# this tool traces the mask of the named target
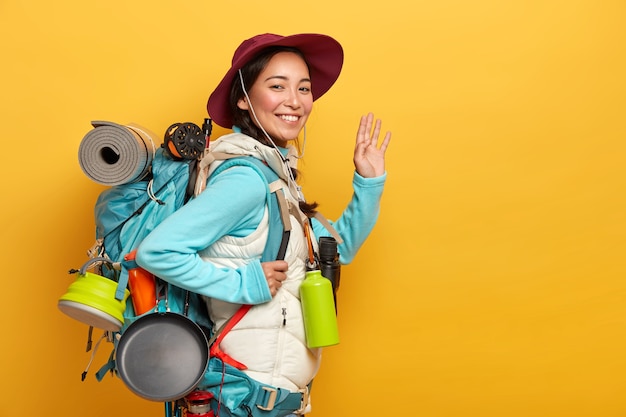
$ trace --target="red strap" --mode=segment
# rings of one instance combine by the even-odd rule
[[[253,306],[244,304],[238,310],[229,320],[212,345],[210,349],[210,356],[220,358],[224,362],[240,370],[248,369],[246,365],[237,361],[221,350],[220,344],[223,339],[229,332],[243,317],[250,309]]]

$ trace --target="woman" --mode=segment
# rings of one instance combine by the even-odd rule
[[[285,36],[263,34],[244,41],[235,52],[231,67],[208,100],[208,113],[215,123],[234,130],[211,144],[211,151],[237,155],[251,155],[267,164],[281,179],[280,183],[290,207],[291,232],[284,259],[260,262],[269,229],[266,206],[266,185],[253,168],[238,165],[212,176],[219,162],[212,164],[206,189],[155,229],[142,243],[137,252],[137,263],[164,280],[205,297],[211,319],[217,329],[231,318],[241,304],[253,304],[252,308],[220,343],[222,351],[247,367],[243,372],[255,381],[286,392],[297,393],[303,400],[296,406],[288,406],[277,415],[306,412],[308,399],[307,388],[318,370],[321,350],[306,347],[299,297],[299,289],[316,245],[316,237],[333,235],[339,238],[340,263],[346,264],[351,261],[375,224],[386,175],[384,158],[391,136],[388,132],[379,144],[381,122],[369,114],[360,119],[353,159],[356,170],[353,181],[354,196],[341,217],[330,226],[319,220],[315,203],[306,202],[296,181],[297,152],[294,143],[304,129],[315,100],[322,96],[338,78],[343,62],[343,50],[338,42],[326,35],[304,34]],[[233,415],[239,415],[238,402],[230,400],[224,390],[221,400]]]

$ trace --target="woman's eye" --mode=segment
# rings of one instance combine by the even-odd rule
[[[281,89],[284,87],[281,85],[277,85],[279,84],[270,86],[271,89]]]
[[[300,87],[300,91],[304,92],[308,92],[306,93],[310,92],[310,87],[306,86],[307,87]]]

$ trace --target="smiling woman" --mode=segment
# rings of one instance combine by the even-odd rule
[[[340,263],[350,262],[371,232],[377,220],[385,178],[385,153],[391,136],[388,132],[380,142],[380,124],[371,113],[360,120],[353,157],[356,170],[353,180],[354,196],[348,207],[335,223],[326,221],[317,212],[315,203],[306,203],[297,181],[297,150],[293,143],[303,129],[312,110],[314,101],[328,91],[340,74],[344,54],[339,43],[326,35],[306,34],[287,36],[264,34],[243,42],[234,54],[233,65],[208,100],[208,113],[218,125],[235,130],[211,144],[212,151],[239,156],[247,155],[262,161],[280,177],[269,187],[277,190],[283,202],[284,249],[275,260],[260,261],[269,240],[265,185],[254,170],[247,166],[236,166],[217,172],[218,161],[211,164],[207,189],[158,226],[138,247],[137,264],[171,283],[202,295],[215,329],[233,325],[227,334],[220,334],[218,346],[225,355],[213,358],[205,377],[198,387],[215,394],[214,410],[227,408],[230,415],[241,417],[256,416],[277,417],[308,412],[310,383],[319,369],[322,347],[338,341],[319,344],[307,339],[299,290],[309,271],[321,269],[317,238],[335,238]]]

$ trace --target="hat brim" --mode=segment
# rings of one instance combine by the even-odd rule
[[[270,34],[260,35],[247,41],[251,45],[239,54],[235,53],[231,67],[210,96],[207,105],[208,114],[216,124],[226,128],[231,128],[233,124],[233,116],[230,109],[229,102],[230,89],[234,78],[240,69],[263,49],[272,46],[286,46],[296,48],[302,52],[309,67],[313,100],[316,100],[329,90],[339,76],[343,63],[343,49],[339,43],[328,35],[305,33],[288,36],[283,36]]]

